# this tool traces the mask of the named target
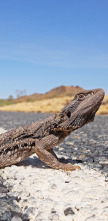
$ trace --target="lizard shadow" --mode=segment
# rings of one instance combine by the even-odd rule
[[[28,167],[29,166],[42,169],[46,169],[50,167],[48,166],[44,163],[37,157],[35,156],[31,156],[33,157],[30,157],[16,164],[18,166],[23,166]]]
[[[43,162],[37,157],[35,156],[31,156],[33,157],[30,157],[24,160],[19,163],[15,164],[18,166],[26,166],[24,167],[31,166],[37,168],[44,169],[48,169],[52,167],[50,167]],[[72,163],[73,165],[78,163],[82,163],[81,162],[80,160],[75,160],[69,159],[61,158],[60,157],[59,162],[65,163],[64,164],[68,163]]]

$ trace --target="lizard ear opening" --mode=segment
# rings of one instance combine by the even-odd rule
[[[67,117],[70,118],[71,116],[71,112],[68,110],[66,113]]]

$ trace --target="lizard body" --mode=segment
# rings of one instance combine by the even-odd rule
[[[80,169],[80,167],[73,165],[69,163],[65,164],[61,163],[53,151],[53,147],[57,146],[60,143],[73,131],[94,120],[95,114],[99,108],[101,104],[104,97],[104,93],[103,89],[96,89],[92,90],[86,91],[77,94],[71,102],[63,108],[61,112],[53,115],[46,119],[42,121],[33,123],[30,125],[11,130],[5,133],[0,135],[0,168],[14,164],[15,164],[23,160],[33,154],[36,153],[39,158],[50,167],[57,169],[71,170]]]

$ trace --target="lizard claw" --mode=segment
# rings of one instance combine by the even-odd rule
[[[72,171],[77,169],[80,170],[82,169],[78,166],[75,166],[70,163],[69,163],[65,165],[64,166],[64,170],[68,171]]]

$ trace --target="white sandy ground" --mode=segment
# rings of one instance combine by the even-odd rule
[[[8,186],[8,185],[12,185],[11,195],[20,197],[19,203],[18,201],[13,202],[21,208],[23,213],[26,213],[31,221],[94,221],[108,221],[108,182],[105,182],[105,176],[98,171],[91,169],[87,166],[80,164],[82,170],[78,170],[71,172],[65,172],[61,170],[55,170],[51,169],[46,166],[37,158],[34,157],[37,155],[32,155],[31,157],[24,161],[17,166],[13,165],[0,170],[1,175],[5,180],[4,184]],[[69,208],[71,214],[63,213]]]

